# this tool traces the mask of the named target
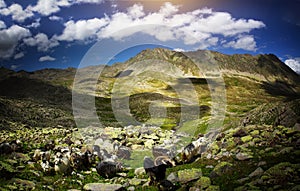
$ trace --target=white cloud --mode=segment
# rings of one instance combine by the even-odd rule
[[[212,37],[208,38],[204,40],[199,43],[200,45],[197,47],[200,49],[207,49],[209,47],[216,46],[218,43],[219,42],[219,38],[217,37]]]
[[[64,20],[62,19],[64,18],[60,17],[53,15],[54,16],[50,16],[49,19],[52,21],[59,21]]]
[[[35,36],[36,37],[31,37],[23,40],[26,45],[33,46],[37,46],[38,51],[46,52],[47,51],[50,49],[59,45],[58,41],[52,38],[53,39],[49,39],[47,35],[43,33],[40,33]]]
[[[249,35],[245,35],[247,36],[242,36],[238,38],[238,39],[234,41],[231,41],[223,46],[228,47],[230,47],[236,49],[242,49],[250,51],[256,51],[257,47],[256,49],[256,43],[254,37]]]
[[[33,11],[40,13],[42,15],[47,16],[51,14],[59,11],[60,10],[57,0],[39,0],[37,4],[38,5],[33,6],[29,6],[28,8]]]
[[[20,67],[20,65],[11,65],[10,68],[12,70],[14,70]]]
[[[145,13],[142,4],[136,4],[129,8],[124,12],[117,12],[110,16],[100,19],[81,20],[76,22],[74,21],[68,21],[65,25],[63,33],[56,39],[69,41],[80,40],[85,40],[98,37],[98,39],[113,38],[116,40],[121,40],[126,37],[133,35],[138,32],[142,32],[152,36],[161,41],[176,40],[183,40],[184,43],[188,45],[197,45],[201,48],[206,48],[217,45],[229,37],[239,36],[236,40],[224,45],[230,47],[248,50],[256,50],[256,43],[254,37],[248,34],[253,30],[261,28],[265,26],[263,22],[250,19],[237,19],[232,17],[229,13],[223,12],[216,12],[211,9],[205,8],[183,13],[179,13],[179,7],[170,3],[166,3],[156,12]]]
[[[5,22],[4,22],[0,20],[0,29],[5,29],[6,27],[6,26]]]
[[[176,6],[169,2],[168,2],[164,4],[159,11],[159,14],[161,14],[167,17],[175,14],[175,13],[179,11],[179,6]]]
[[[18,53],[14,55],[14,59],[19,59],[25,56],[26,55],[22,52]]]
[[[285,60],[285,64],[288,66],[297,73],[300,74],[300,58],[291,58],[293,59],[289,59]]]
[[[144,16],[145,14],[143,10],[143,6],[140,4],[134,4],[133,6],[128,8],[127,11],[130,16],[131,14],[133,18],[138,18]]]
[[[55,37],[59,40],[69,41],[78,40],[86,40],[91,39],[97,37],[95,36],[99,31],[100,29],[108,23],[108,22],[107,18],[97,19],[99,18],[93,18],[95,19],[84,20],[80,20],[76,22],[72,21],[67,21],[69,22],[65,23],[65,28],[62,35]]]
[[[74,1],[76,4],[81,3],[87,3],[100,4],[104,2],[104,0],[76,0]]]
[[[31,36],[31,34],[29,30],[25,28],[21,27],[17,25],[14,25],[7,29],[1,30],[0,31],[0,58],[7,58],[11,57],[14,53],[15,49],[17,46],[19,41],[26,37]]]
[[[180,52],[185,52],[185,50],[180,48],[176,48],[172,50],[175,50],[173,51]]]
[[[40,25],[40,20],[42,19],[39,18],[37,19],[29,25],[25,26],[28,28],[38,28]]]
[[[24,22],[25,20],[26,19],[32,17],[34,14],[28,9],[23,10],[23,7],[21,5],[17,4],[12,4],[10,7],[6,8],[0,10],[0,14],[4,15],[6,16],[11,15],[13,20],[20,22]]]
[[[90,3],[99,4],[104,2],[104,0],[39,0],[35,6],[28,6],[28,9],[39,13],[44,16],[48,16],[61,10],[62,7],[69,7],[75,4]]]
[[[0,8],[2,8],[6,7],[6,4],[4,0],[0,0]]]
[[[46,56],[40,57],[39,60],[40,62],[51,61],[55,61],[56,59],[55,58],[48,55]]]

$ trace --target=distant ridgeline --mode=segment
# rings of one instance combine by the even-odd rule
[[[300,77],[273,54],[251,56],[253,55],[246,54],[227,55],[212,51],[202,50],[183,53],[160,48],[144,50],[134,57],[123,63],[118,63],[108,66],[100,65],[77,69],[87,76],[81,76],[78,85],[84,89],[83,93],[95,97],[96,110],[102,125],[107,126],[121,126],[128,125],[115,118],[110,99],[114,96],[120,98],[128,97],[129,103],[130,115],[138,122],[160,126],[165,129],[175,129],[179,126],[188,129],[190,125],[197,126],[197,134],[206,132],[212,110],[212,101],[211,92],[215,90],[210,88],[208,84],[213,82],[207,75],[211,65],[219,69],[217,76],[220,75],[224,81],[226,93],[226,114],[224,122],[224,127],[239,123],[243,116],[248,112],[264,104],[279,102],[299,98],[300,86]],[[0,67],[0,112],[1,128],[11,128],[22,125],[47,127],[60,125],[73,127],[75,125],[72,114],[72,94],[73,82],[76,72],[75,68],[61,69],[45,69],[33,72],[20,71],[16,72]],[[197,109],[201,112],[191,113],[193,121],[182,121],[182,112],[185,108],[189,111]],[[191,86],[198,103],[194,104],[189,99],[189,92],[184,90],[186,86]],[[91,73],[95,74],[101,70],[96,79],[90,76]],[[178,95],[178,89],[183,90],[185,95]],[[193,62],[202,63],[201,68]],[[169,70],[167,75],[163,75],[166,70]],[[208,54],[210,61],[206,63]]]

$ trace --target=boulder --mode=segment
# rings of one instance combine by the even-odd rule
[[[33,181],[25,180],[17,178],[16,178],[12,179],[12,183],[13,182],[16,184],[14,185],[19,185],[21,187],[26,190],[30,190],[34,189],[35,185],[35,183]]]
[[[147,139],[144,143],[145,148],[148,149],[152,149],[153,145],[154,147],[155,141],[151,139],[148,140]]]
[[[247,133],[244,129],[240,129],[234,133],[233,136],[234,137],[242,137],[247,135]]]
[[[148,181],[146,179],[142,179],[134,178],[132,179],[130,179],[129,182],[130,185],[135,186],[141,185],[146,182]]]
[[[122,185],[120,184],[114,184],[98,183],[91,183],[84,185],[83,189],[89,191],[117,191],[122,189]]]
[[[241,137],[241,141],[244,143],[246,143],[252,140],[254,138],[250,135],[245,136]]]
[[[145,175],[146,173],[145,169],[142,167],[138,168],[136,168],[134,172],[135,176],[139,177]]]
[[[233,169],[233,165],[231,163],[227,162],[220,162],[220,163],[216,165],[214,169],[210,174],[210,178],[214,178],[217,177],[222,176]]]
[[[119,148],[116,154],[118,158],[123,159],[129,160],[131,155],[131,153],[129,149],[130,148],[128,148],[124,146],[123,146]]]
[[[203,177],[199,177],[201,178],[196,182],[194,186],[198,188],[201,188],[202,190],[207,188],[211,185],[211,181],[209,177],[201,176]]]
[[[215,185],[211,185],[204,191],[220,191],[220,187]]]
[[[191,168],[193,169],[187,169],[178,171],[177,176],[178,174],[178,180],[179,182],[184,184],[185,183],[189,182],[193,180],[199,179],[202,175],[202,173],[201,169],[195,168]]]
[[[240,153],[236,154],[236,158],[241,161],[246,160],[253,158],[253,156],[251,154],[239,152]]]
[[[173,172],[169,174],[167,178],[167,180],[173,183],[177,183],[178,182],[178,178],[177,173]]]
[[[259,167],[248,176],[250,177],[254,177],[261,176],[264,172],[264,170],[260,167]]]

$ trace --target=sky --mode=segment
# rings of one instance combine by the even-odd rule
[[[21,70],[32,71],[47,68],[56,68],[79,67],[84,57],[93,49],[94,59],[90,58],[90,64],[104,64],[124,61],[146,48],[165,47],[179,51],[191,51],[201,49],[212,50],[227,54],[245,53],[250,54],[275,54],[295,71],[300,73],[300,0],[168,0],[142,0],[138,1],[126,0],[0,0],[0,66],[17,71]]]

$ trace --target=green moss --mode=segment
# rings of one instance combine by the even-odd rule
[[[202,170],[199,168],[190,168],[192,169],[187,169],[181,170],[177,172],[178,176],[179,182],[184,183],[190,182],[191,181],[197,179],[202,176]]]
[[[241,137],[241,140],[245,143],[250,141],[254,138],[252,136],[248,135],[247,136]]]

